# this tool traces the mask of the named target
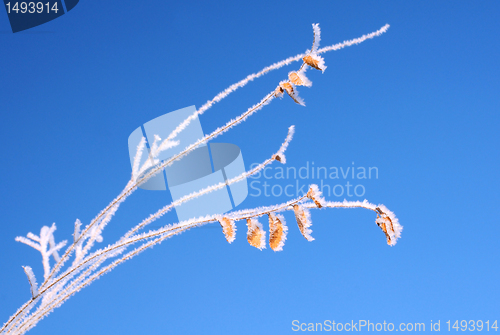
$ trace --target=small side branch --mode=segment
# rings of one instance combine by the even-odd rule
[[[37,297],[38,293],[38,287],[35,275],[34,274],[31,267],[27,266],[23,266],[23,269],[27,277],[30,284],[32,299],[34,299]]]

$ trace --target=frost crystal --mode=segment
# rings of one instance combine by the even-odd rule
[[[247,225],[248,229],[247,238],[249,244],[261,250],[265,248],[266,247],[265,242],[265,232],[262,225],[257,219],[253,218],[249,218],[248,220],[247,218]]]
[[[288,228],[285,223],[285,220],[283,216],[278,214],[269,213],[269,242],[270,246],[273,251],[282,251],[288,230]]]
[[[313,231],[309,228],[311,227],[311,223],[310,214],[308,210],[299,205],[295,204],[293,207],[297,223],[300,231],[305,238],[309,241],[313,241],[315,239],[310,235]]]

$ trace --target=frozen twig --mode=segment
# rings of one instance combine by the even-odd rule
[[[38,287],[35,275],[34,274],[31,267],[27,266],[23,266],[24,271],[26,274],[30,285],[31,293],[33,300],[38,294]]]
[[[283,212],[293,211],[300,231],[308,241],[312,241],[310,211],[317,208],[364,208],[374,211],[377,216],[375,222],[383,231],[390,246],[395,245],[403,230],[395,215],[383,205],[374,205],[367,202],[329,202],[324,200],[317,186],[312,185],[306,194],[278,205],[247,209],[195,218],[142,233],[138,232],[176,206],[208,193],[241,181],[258,172],[276,160],[286,164],[285,152],[294,134],[294,126],[290,127],[286,139],[276,153],[256,167],[222,183],[216,184],[192,193],[175,201],[152,214],[127,232],[117,241],[107,247],[92,251],[95,243],[103,240],[102,233],[121,205],[139,186],[177,160],[181,159],[195,149],[239,124],[271,102],[275,98],[287,93],[297,104],[305,105],[297,90],[298,86],[311,87],[312,83],[306,75],[308,67],[324,71],[326,68],[324,60],[319,54],[357,44],[386,32],[389,24],[368,35],[319,49],[321,32],[318,24],[313,24],[313,42],[310,50],[267,67],[228,87],[183,121],[163,140],[156,134],[149,150],[149,158],[140,166],[146,144],[146,138],[140,139],[132,165],[131,178],[116,198],[112,201],[88,224],[82,228],[82,223],[77,219],[74,226],[73,241],[60,257],[60,253],[67,241],[57,243],[54,237],[55,225],[42,227],[39,236],[29,232],[25,237],[16,237],[16,241],[26,244],[41,253],[45,280],[38,286],[35,275],[29,266],[22,267],[30,283],[31,299],[18,309],[0,329],[0,333],[22,334],[32,328],[44,317],[78,291],[122,263],[134,257],[143,251],[171,237],[190,229],[214,222],[220,222],[226,240],[231,243],[236,238],[236,222],[245,221],[248,229],[247,238],[249,244],[261,250],[266,247],[266,235],[272,250],[282,251],[288,230]],[[280,82],[277,87],[259,102],[211,133],[189,145],[183,150],[161,163],[158,158],[160,153],[180,144],[175,138],[191,121],[240,87],[265,74],[300,60],[302,64],[299,69],[288,73],[288,78]],[[269,223],[269,235],[258,219],[267,215]],[[73,253],[74,259],[71,265],[63,268]],[[55,263],[51,269],[51,256]],[[127,250],[133,246],[137,246],[132,250]]]

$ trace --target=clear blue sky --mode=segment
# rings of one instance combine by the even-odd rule
[[[381,37],[325,55],[327,71],[307,71],[314,86],[299,90],[308,107],[300,107],[286,97],[273,102],[242,125],[216,140],[239,145],[246,165],[264,160],[278,148],[290,124],[297,126],[295,139],[289,148],[287,166],[299,168],[308,164],[325,167],[377,167],[378,179],[323,179],[327,185],[363,184],[364,196],[328,196],[328,200],[366,200],[384,204],[396,213],[405,229],[396,247],[388,247],[372,212],[359,209],[331,209],[312,212],[314,242],[305,241],[288,212],[289,236],[283,252],[260,251],[247,244],[245,224],[239,223],[236,241],[229,246],[217,225],[195,229],[169,240],[122,265],[70,299],[31,331],[36,334],[292,334],[292,321],[309,322],[368,320],[375,322],[425,322],[441,320],[441,332],[447,320],[491,320],[500,319],[499,220],[499,128],[500,50],[498,45],[500,4],[494,1],[346,2],[318,1],[254,2],[81,1],[71,12],[44,25],[12,35],[6,13],[0,9],[0,111],[2,151],[0,169],[0,320],[2,324],[31,295],[21,265],[31,265],[39,278],[43,277],[39,253],[13,239],[56,221],[56,239],[70,239],[76,217],[86,224],[123,188],[130,175],[127,138],[140,125],[160,115],[193,104],[198,107],[227,86],[272,63],[305,51],[312,42],[312,23],[320,23],[323,46],[360,36],[389,23],[392,27]],[[207,133],[257,102],[297,65],[275,72],[246,86],[199,118]],[[127,201],[104,234],[104,245],[168,201],[166,193],[139,190]],[[248,197],[239,209],[285,201],[287,196],[267,197]],[[297,181],[272,178],[268,183],[284,186]],[[157,223],[163,225],[176,219],[171,214]],[[300,183],[321,183],[312,177]]]

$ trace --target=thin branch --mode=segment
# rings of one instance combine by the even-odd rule
[[[228,181],[191,194],[161,209],[127,233],[123,238],[110,247],[95,252],[78,263],[77,259],[83,257],[100,237],[101,232],[117,210],[122,202],[136,190],[138,186],[175,161],[179,159],[209,140],[218,136],[238,124],[270,102],[277,96],[276,91],[271,92],[258,103],[239,116],[203,138],[185,148],[182,152],[172,157],[167,161],[156,166],[141,177],[142,173],[157,163],[154,159],[157,152],[179,143],[172,140],[195,118],[237,89],[268,72],[282,67],[302,58],[307,54],[300,54],[265,68],[261,71],[251,75],[224,90],[181,123],[161,145],[156,145],[150,154],[151,158],[139,169],[139,163],[145,143],[140,142],[134,161],[131,178],[118,196],[107,206],[80,233],[80,224],[75,224],[74,242],[67,248],[62,257],[56,252],[63,247],[64,242],[56,244],[53,237],[55,226],[42,228],[39,237],[29,232],[26,237],[19,237],[15,239],[34,248],[42,253],[45,280],[36,294],[36,281],[33,274],[31,279],[26,266],[25,271],[28,276],[32,292],[32,299],[23,305],[1,328],[0,332],[13,330],[22,333],[34,326],[41,318],[63,302],[73,294],[122,262],[131,258],[148,248],[170,237],[192,228],[219,220],[220,215],[188,220],[177,224],[139,235],[134,235],[137,231],[158,218],[174,206],[234,182],[241,180],[246,176],[241,175]],[[377,223],[386,234],[389,244],[394,245],[402,230],[394,214],[382,205],[377,206],[364,202],[326,202],[324,207],[363,207],[377,212]],[[234,220],[246,219],[287,210],[293,210],[293,206],[299,204],[304,208],[316,208],[318,202],[304,202],[309,196],[305,195],[294,200],[278,205],[234,212],[227,215]],[[357,44],[386,32],[390,25],[386,25],[377,31],[367,35],[317,50],[320,37],[319,27],[315,26],[312,51],[318,54]],[[106,260],[122,252],[128,246],[148,239],[152,239],[90,276]],[[72,267],[55,279],[51,279],[60,271],[75,248],[78,254]],[[278,153],[262,164],[268,164],[274,160],[285,162],[284,152],[289,141],[286,141]],[[306,85],[311,84],[304,75],[306,68],[304,62],[297,73],[301,81],[297,85]],[[291,88],[286,87],[286,91],[296,102],[300,102],[292,82],[285,81]],[[45,297],[37,310],[28,316],[29,311],[37,304],[41,297]],[[49,261],[50,255],[54,256],[56,263],[51,271]],[[255,168],[246,174],[256,173]],[[82,244],[89,238],[83,250]],[[77,278],[71,279],[79,273]],[[65,287],[69,280],[72,281]]]
[[[27,266],[23,266],[23,269],[28,279],[30,285],[31,293],[33,300],[38,294],[38,289],[37,285],[36,278],[31,267]]]
[[[268,159],[261,164],[252,169],[224,182],[210,186],[197,192],[192,193],[164,207],[132,229],[121,238],[120,241],[102,250],[97,251],[78,264],[78,266],[82,266],[98,257],[106,256],[105,254],[118,248],[121,248],[138,241],[158,235],[159,234],[152,234],[152,236],[127,238],[140,229],[159,218],[172,208],[178,205],[210,192],[227,186],[240,181],[251,175],[258,173],[260,171],[275,160],[276,154],[275,153],[272,158]],[[58,283],[58,282],[74,272],[77,271],[78,267],[72,267],[52,282],[47,286],[40,290],[40,294],[42,294]],[[278,152],[283,155],[285,150],[292,139],[295,127],[291,126],[285,139]]]
[[[290,64],[303,58],[307,54],[300,54],[295,56],[294,56],[273,64],[256,73],[249,75],[244,79],[230,86],[211,100],[206,103],[196,112],[181,123],[169,136],[166,140],[171,140],[181,131],[197,116],[202,114],[214,104],[220,101],[238,88],[245,86],[249,82],[269,72]],[[387,24],[378,30],[369,34],[364,35],[358,38],[329,46],[318,50],[318,54],[334,50],[338,50],[348,46],[358,44],[368,39],[379,36],[387,31],[390,26]],[[103,210],[98,215],[87,227],[83,233],[85,235],[90,227],[115,205],[119,203],[122,198],[127,196],[134,191],[137,186],[137,183],[131,186],[127,185],[122,193]],[[47,279],[42,285],[42,286],[46,284],[47,280],[51,278],[59,269],[64,263],[71,253],[76,243],[76,242],[67,249],[60,262],[56,264]]]

